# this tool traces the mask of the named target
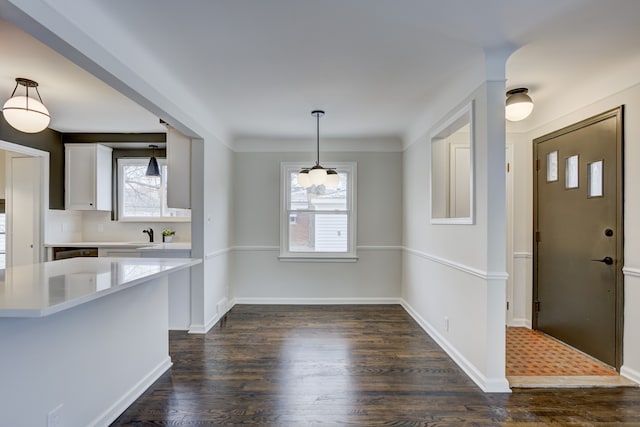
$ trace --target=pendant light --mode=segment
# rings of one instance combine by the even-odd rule
[[[505,116],[508,121],[519,121],[528,117],[532,112],[534,105],[532,100],[528,94],[528,88],[518,88],[510,90],[506,93],[507,98],[505,108]]]
[[[152,149],[152,155],[149,161],[149,163],[146,171],[145,176],[149,176],[160,177],[160,172],[159,168],[158,163],[155,156],[155,150],[159,147],[156,145],[148,145],[150,146],[148,147]]]
[[[50,122],[50,117],[49,112],[42,102],[38,89],[38,83],[32,80],[24,78],[16,78],[16,85],[11,96],[5,103],[2,111],[5,119],[11,126],[20,131],[26,133],[37,133],[42,131],[47,128]],[[19,86],[25,86],[25,95],[14,96]],[[29,88],[34,88],[38,96],[39,100],[29,97]]]
[[[306,188],[316,185],[323,185],[329,189],[336,189],[339,184],[339,174],[333,169],[325,168],[320,165],[319,160],[319,119],[326,113],[321,110],[314,110],[311,114],[316,117],[317,125],[317,148],[316,152],[317,156],[315,165],[310,168],[303,168],[298,174],[298,183],[301,187]]]

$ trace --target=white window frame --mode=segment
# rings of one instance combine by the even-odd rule
[[[191,222],[191,217],[176,217],[172,216],[144,217],[124,216],[123,211],[124,204],[123,202],[124,176],[123,169],[125,165],[138,165],[142,163],[148,163],[149,159],[147,158],[129,157],[117,158],[117,190],[118,212],[118,216],[117,220],[121,222]],[[167,160],[163,158],[157,158],[158,165],[161,171],[167,164]],[[166,186],[165,177],[161,175],[160,179],[164,186]]]
[[[308,162],[304,163],[296,162],[282,162],[281,168],[280,235],[280,253],[279,260],[284,261],[342,262],[355,262],[358,258],[356,253],[357,209],[357,162],[338,162],[323,164],[326,168],[334,168],[339,172],[347,173],[349,177],[347,189],[347,209],[346,209],[348,229],[347,252],[293,252],[289,250],[289,236],[290,214],[289,206],[290,202],[290,172],[296,173],[300,170],[309,166]]]

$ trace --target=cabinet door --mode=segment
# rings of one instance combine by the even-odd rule
[[[65,205],[66,209],[73,210],[95,210],[96,168],[96,159],[95,148],[84,146],[78,146],[76,147],[66,147],[66,153],[65,172],[66,178]]]

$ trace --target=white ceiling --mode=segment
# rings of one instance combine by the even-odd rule
[[[0,0],[0,15],[31,31],[23,16],[5,12],[9,6],[24,7],[28,13],[35,3],[47,18],[36,18],[64,39],[70,26],[158,90],[186,112],[222,125],[232,137],[292,137],[313,135],[316,129],[310,111],[319,107],[327,112],[321,123],[323,135],[361,137],[402,136],[438,93],[457,75],[482,66],[484,49],[519,46],[507,63],[507,88],[527,86],[537,105],[533,115],[520,126],[530,126],[578,107],[585,89],[614,74],[620,86],[640,82],[636,74],[618,70],[637,70],[640,63],[640,0],[324,0],[209,0],[176,2],[172,0],[41,0]],[[0,40],[12,42],[0,44],[0,89],[10,96],[16,76],[38,80],[41,94],[52,115],[51,127],[59,131],[120,132],[163,132],[157,117],[6,21],[0,20]],[[66,41],[82,50],[83,38]],[[186,100],[197,107],[190,112]]]

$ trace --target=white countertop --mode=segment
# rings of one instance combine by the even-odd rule
[[[154,242],[115,242],[117,241],[87,242],[82,242],[74,242],[46,243],[44,247],[75,247],[88,248],[113,247],[134,248],[139,249],[143,248],[154,249],[162,249],[191,250],[191,242],[175,242],[170,243]]]
[[[88,257],[86,258],[74,258],[37,264],[6,268],[0,284],[0,317],[42,317],[63,311],[164,275],[199,264],[202,260],[187,258],[108,258]]]

